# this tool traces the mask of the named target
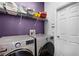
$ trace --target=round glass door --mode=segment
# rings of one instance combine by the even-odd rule
[[[50,42],[47,43],[42,47],[41,48],[39,51],[39,56],[54,56],[54,45]]]
[[[30,50],[26,49],[19,49],[15,50],[7,54],[6,56],[33,56],[33,54]]]

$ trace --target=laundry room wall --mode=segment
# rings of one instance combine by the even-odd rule
[[[48,22],[45,22],[45,33],[48,35],[54,35],[54,28],[51,27],[54,26],[55,22],[55,17],[56,11],[55,6],[55,2],[45,2],[45,11],[47,12],[47,16]]]
[[[31,19],[27,18],[23,18],[21,22],[21,24],[19,24],[20,20],[20,17],[16,16],[9,15],[3,14],[0,13],[0,36],[5,36],[18,35],[24,35],[29,34],[29,28],[30,30],[33,26],[35,22],[37,22],[35,27],[36,29],[36,33],[42,33],[43,35],[44,31],[44,21],[38,21]],[[20,5],[22,5],[26,7],[27,8],[32,8],[36,10],[34,11],[44,11],[44,3],[42,2],[37,3],[39,2],[18,2],[15,4]]]

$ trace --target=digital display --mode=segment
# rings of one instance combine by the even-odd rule
[[[28,45],[34,43],[34,40],[28,40],[27,42],[26,40],[26,45]]]

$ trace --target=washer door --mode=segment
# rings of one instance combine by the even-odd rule
[[[6,56],[33,56],[33,54],[30,50],[26,49],[19,49],[15,50],[7,54]]]
[[[50,42],[46,43],[43,47],[40,48],[39,52],[39,56],[54,56],[54,45]]]

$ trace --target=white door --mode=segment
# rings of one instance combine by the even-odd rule
[[[56,26],[56,34],[55,47],[55,54],[58,55],[79,55],[79,51],[78,53],[79,47],[79,3],[75,3],[75,4],[69,6],[65,8],[58,11],[57,12]]]

